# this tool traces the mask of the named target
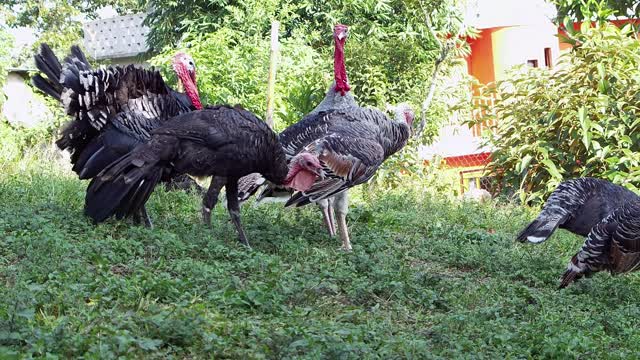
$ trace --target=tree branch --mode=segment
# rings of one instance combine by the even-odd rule
[[[455,46],[457,39],[464,34],[465,30],[464,24],[460,26],[458,32],[444,43],[439,39],[436,32],[431,19],[431,14],[422,6],[422,2],[420,2],[422,8],[425,15],[425,21],[428,29],[435,41],[440,51],[438,58],[436,58],[428,92],[426,97],[422,104],[421,111],[421,121],[414,135],[415,138],[419,138],[422,134],[426,125],[426,115],[427,111],[430,106],[434,96],[436,88],[436,80],[442,65],[448,57]]]

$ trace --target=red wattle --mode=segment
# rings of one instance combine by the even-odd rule
[[[350,89],[350,85],[349,87],[346,69],[344,58],[344,39],[341,40],[336,37],[335,41],[334,64],[334,69],[335,91],[340,93],[343,97]]]
[[[188,71],[184,65],[180,63],[175,63],[173,67],[178,77],[182,83],[184,88],[185,93],[189,98],[192,104],[196,109],[201,110],[203,107],[201,103],[198,91],[195,82],[195,74],[190,75]]]

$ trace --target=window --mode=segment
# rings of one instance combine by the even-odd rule
[[[537,68],[538,66],[538,61],[537,59],[533,59],[531,60],[527,60],[527,65],[531,67]]]
[[[551,48],[544,48],[544,52],[545,66],[548,68],[552,68],[552,63]]]

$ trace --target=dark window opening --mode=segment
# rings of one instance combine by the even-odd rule
[[[552,63],[551,48],[544,48],[544,52],[545,66],[548,68],[552,68]]]
[[[536,59],[532,59],[534,60],[527,60],[527,65],[531,67],[537,68],[538,66],[538,60]]]

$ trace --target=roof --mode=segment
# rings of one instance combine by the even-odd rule
[[[84,32],[84,44],[87,51],[90,56],[96,59],[114,59],[135,56],[148,50],[146,42],[146,37],[150,29],[142,24],[147,14],[142,13],[130,15],[120,16],[88,22],[83,24]]]

